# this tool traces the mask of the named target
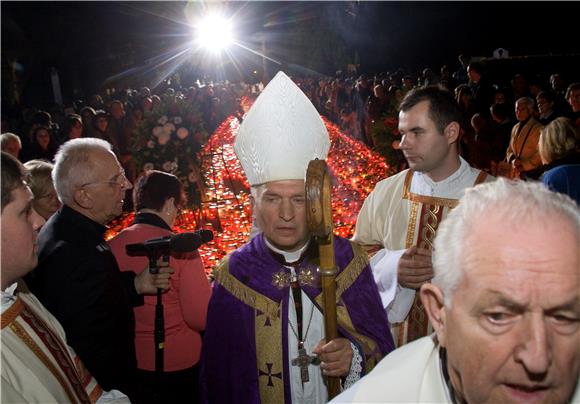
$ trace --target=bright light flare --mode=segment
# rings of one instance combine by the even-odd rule
[[[232,29],[230,21],[222,16],[218,15],[210,15],[201,21],[196,28],[196,39],[199,45],[213,52],[218,52],[228,47],[233,42]]]

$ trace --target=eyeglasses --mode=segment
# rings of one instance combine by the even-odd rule
[[[81,188],[86,186],[102,184],[108,184],[111,186],[118,186],[122,188],[128,188],[131,184],[126,175],[124,170],[121,170],[118,174],[114,176],[111,180],[107,181],[99,181],[86,183],[82,185],[81,184]]]

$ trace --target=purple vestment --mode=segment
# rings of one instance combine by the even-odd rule
[[[201,370],[202,394],[206,403],[224,404],[243,403],[291,403],[289,378],[288,343],[288,311],[289,287],[277,288],[273,282],[273,276],[285,269],[267,247],[261,234],[229,256],[227,263],[221,266],[209,305],[206,329],[202,351]],[[339,334],[355,344],[363,356],[363,374],[367,372],[384,356],[392,350],[394,346],[387,318],[365,254],[354,248],[348,240],[334,237],[335,261],[340,272],[337,276],[338,316]],[[323,311],[316,299],[322,292],[316,287],[303,285],[302,289],[315,303],[319,310]],[[318,266],[318,257],[312,254],[296,270],[313,269]],[[283,359],[279,365],[260,360],[269,355]],[[256,340],[263,341],[269,335],[279,336],[257,347]],[[271,389],[279,395],[264,397]],[[279,329],[272,333],[271,327],[277,325]],[[270,352],[264,357],[263,350]]]

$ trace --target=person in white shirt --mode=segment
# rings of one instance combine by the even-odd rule
[[[394,351],[382,360],[371,373],[335,399],[332,403],[382,403],[391,402],[436,403],[580,403],[580,259],[578,248],[580,237],[580,212],[577,205],[566,195],[554,193],[538,183],[501,179],[466,191],[457,208],[452,211],[441,225],[435,240],[433,255],[434,281],[421,286],[421,298],[436,333],[408,344]]]
[[[27,288],[21,278],[37,265],[36,236],[45,220],[32,208],[33,198],[32,193],[25,182],[26,170],[17,159],[2,151],[1,156],[1,199],[1,303],[1,402],[12,403],[68,402],[72,403],[105,402],[128,403],[128,397],[117,390],[104,392],[96,381],[89,373],[73,350],[67,345],[64,329]]]
[[[390,321],[397,346],[429,334],[427,318],[415,291],[433,276],[431,258],[432,242],[439,224],[456,204],[465,190],[481,182],[493,180],[491,176],[470,166],[459,154],[459,148],[461,113],[452,94],[441,87],[427,87],[409,91],[401,103],[399,117],[399,130],[402,137],[400,145],[410,169],[380,181],[366,199],[358,216],[353,240],[369,250],[381,249],[372,257],[371,264],[374,276]]]

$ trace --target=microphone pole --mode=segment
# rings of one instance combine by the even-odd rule
[[[213,238],[213,233],[208,230],[201,230],[191,233],[183,233],[165,237],[161,237],[148,240],[144,243],[130,244],[126,246],[126,251],[129,256],[147,256],[149,261],[149,272],[152,274],[157,274],[160,267],[167,267],[169,264],[169,256],[172,250],[179,253],[191,252],[198,249],[201,244],[211,241]],[[159,374],[163,372],[164,366],[164,345],[165,341],[164,310],[162,300],[162,289],[157,288],[157,300],[155,308],[154,333],[155,355],[155,371]],[[159,258],[163,258],[161,264],[158,263]]]
[[[155,308],[154,333],[155,355],[155,370],[157,374],[163,373],[164,367],[164,345],[165,339],[164,316],[164,309],[162,299],[162,289],[157,287],[157,300]],[[149,270],[151,274],[158,274],[160,266],[158,263],[159,254],[151,254],[148,256],[149,260]],[[164,267],[168,265],[169,261],[169,255],[162,255]]]

